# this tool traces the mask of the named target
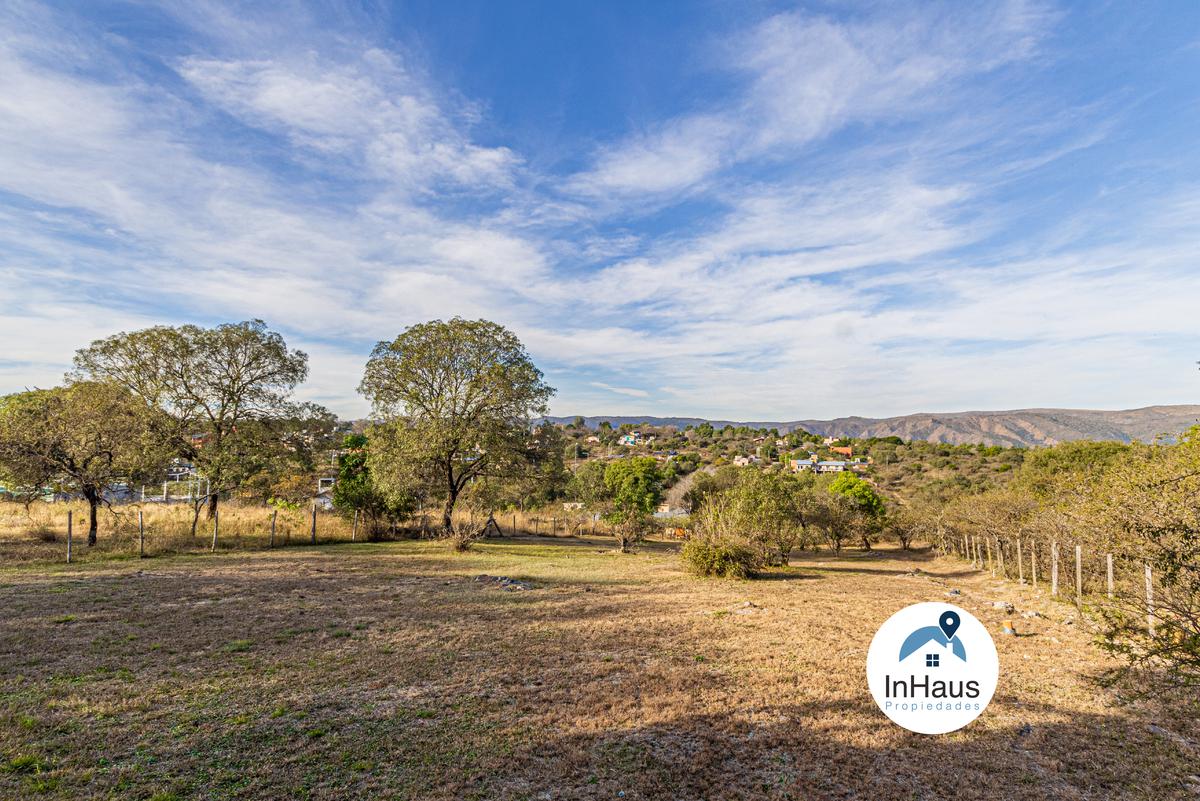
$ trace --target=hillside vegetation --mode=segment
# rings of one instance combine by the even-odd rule
[[[686,427],[709,423],[719,429],[727,426],[777,430],[784,433],[800,429],[825,436],[853,438],[877,438],[898,437],[907,441],[920,440],[948,444],[980,444],[1013,447],[1035,447],[1075,440],[1151,441],[1161,436],[1174,437],[1200,422],[1200,405],[1163,405],[1126,410],[1044,409],[923,413],[884,418],[846,417],[829,420],[810,419],[768,422],[742,422],[693,418],[618,416],[591,416],[583,418],[592,428],[602,421],[623,424]],[[572,418],[548,418],[557,423],[568,423]]]

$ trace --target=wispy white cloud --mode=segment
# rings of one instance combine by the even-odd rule
[[[637,398],[644,398],[650,396],[647,391],[635,388],[612,386],[606,383],[593,381],[588,383],[592,386],[597,387],[612,393]]]
[[[312,377],[305,394],[351,416],[367,409],[354,393],[369,346],[420,320],[457,315],[497,319],[517,331],[561,392],[555,411],[692,413],[731,418],[787,418],[969,406],[1120,405],[1187,399],[1196,389],[1190,362],[1175,369],[1179,341],[1193,335],[1199,195],[1195,185],[1071,210],[1025,236],[1013,234],[1016,202],[996,199],[1026,176],[1103,141],[1115,124],[1102,102],[1053,112],[1055,97],[969,98],[980,76],[1006,69],[1037,69],[1057,18],[1039,5],[1009,3],[979,8],[869,9],[840,18],[788,13],[752,25],[712,50],[715,65],[740,80],[735,91],[678,116],[639,123],[635,131],[579,154],[589,166],[575,173],[537,173],[536,159],[477,134],[488,125],[485,108],[433,80],[414,55],[380,43],[358,25],[324,31],[306,10],[241,18],[218,3],[176,9],[192,38],[188,54],[170,53],[151,74],[126,66],[122,42],[92,36],[47,9],[21,6],[0,19],[0,342],[0,390],[54,381],[75,348],[100,335],[158,322],[263,317],[311,355]],[[677,211],[682,200],[702,211]]]
[[[885,123],[911,119],[920,111],[944,105],[959,79],[1029,57],[1047,30],[1053,15],[1040,3],[1015,0],[986,7],[963,8],[952,4],[899,12],[893,16],[841,22],[803,12],[781,13],[734,37],[725,47],[726,65],[746,77],[747,90],[724,105],[674,119],[600,150],[592,170],[576,177],[571,187],[584,194],[669,192],[687,189],[726,167],[753,159],[780,159],[779,149],[790,151],[814,142],[849,124]]]
[[[473,187],[510,185],[518,159],[507,147],[481,147],[472,143],[441,107],[432,92],[388,53],[370,46],[351,63],[326,62],[311,52],[278,60],[228,60],[194,57],[182,59],[178,71],[213,105],[229,112],[248,125],[287,136],[296,146],[316,151],[316,155],[348,157],[354,169],[366,169],[375,179],[387,178],[395,185],[420,188],[427,182],[442,179]]]

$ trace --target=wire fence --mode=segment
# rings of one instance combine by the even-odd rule
[[[1077,542],[1035,537],[1002,537],[963,534],[949,537],[942,542],[942,552],[953,554],[970,563],[972,569],[990,572],[995,577],[1016,581],[1037,591],[1047,592],[1051,598],[1072,602],[1081,610],[1091,601],[1111,601],[1119,599],[1144,605],[1147,631],[1152,638],[1155,632],[1155,578],[1150,565],[1119,553],[1097,551]]]
[[[315,503],[301,508],[278,508],[227,501],[219,503],[215,517],[209,517],[206,508],[187,503],[164,503],[155,499],[144,503],[136,501],[99,509],[97,544],[88,547],[88,505],[75,501],[22,503],[0,501],[0,564],[36,561],[79,561],[100,558],[145,557],[182,553],[268,549],[317,544],[322,545],[389,539],[440,537],[444,527],[441,509],[424,509],[397,521],[369,521],[360,514],[342,514]],[[614,528],[598,515],[584,510],[512,510],[491,512],[463,509],[454,512],[453,526],[497,538],[536,536],[553,538],[614,536]],[[674,529],[667,530],[668,535],[678,536]]]

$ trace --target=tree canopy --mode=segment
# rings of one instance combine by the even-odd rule
[[[470,482],[479,479],[517,480],[535,473],[548,458],[562,458],[561,442],[555,443],[556,454],[548,454],[530,421],[545,413],[553,392],[514,333],[491,321],[455,318],[413,325],[390,342],[379,342],[370,355],[360,389],[384,424],[372,435],[380,447],[371,449],[371,463],[378,479],[391,487],[410,489],[421,497],[442,502],[444,534],[454,535],[453,511],[458,498]]]
[[[94,545],[97,538],[97,509],[106,499],[106,494],[120,482],[132,483],[145,473],[161,466],[166,458],[152,434],[148,411],[126,388],[111,383],[79,382],[67,386],[19,393],[0,398],[0,471],[18,492],[31,496],[46,486],[80,493],[89,504],[88,545]]]
[[[274,435],[267,423],[297,416],[290,399],[293,389],[307,377],[307,355],[288,348],[281,335],[268,330],[261,319],[206,328],[193,325],[155,327],[112,335],[76,352],[71,379],[108,381],[124,388],[152,411],[156,437],[178,456],[192,463],[209,482],[209,513],[215,513],[220,493],[236,488],[259,468],[256,456]]]

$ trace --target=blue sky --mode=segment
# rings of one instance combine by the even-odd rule
[[[75,349],[102,335],[153,324],[262,318],[311,355],[311,377],[302,394],[350,417],[367,411],[355,392],[369,347],[418,321],[459,315],[495,319],[517,332],[558,391],[557,414],[661,414],[770,419],[1046,406],[1117,408],[1200,400],[1200,3],[565,3],[561,2],[265,3],[16,3],[0,10],[0,391],[56,384]]]

